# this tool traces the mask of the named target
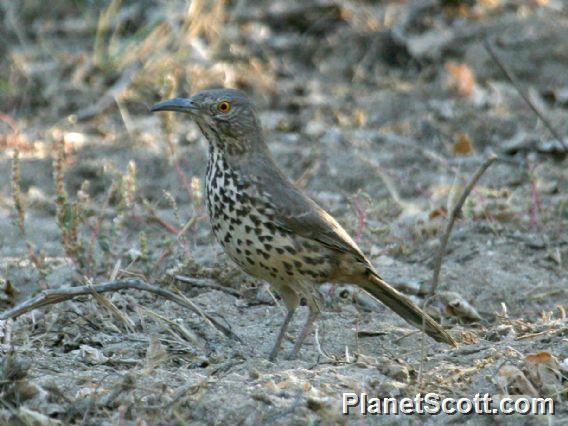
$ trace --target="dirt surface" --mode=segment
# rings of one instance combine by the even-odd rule
[[[532,100],[568,143],[568,6],[563,0],[393,1],[171,1],[40,1],[1,2],[0,60],[0,309],[5,311],[42,291],[135,277],[182,295],[240,336],[241,343],[226,337],[199,315],[153,294],[131,290],[81,297],[28,312],[14,320],[0,321],[0,417],[2,424],[327,424],[400,422],[565,424],[568,420],[568,167],[564,148],[528,106],[482,44],[486,38]],[[277,296],[236,268],[213,239],[202,199],[207,144],[193,123],[175,114],[151,115],[147,109],[155,102],[217,85],[245,89],[257,105],[271,150],[283,171],[341,222],[387,281],[424,304],[450,210],[469,179],[492,152],[499,156],[470,194],[451,235],[438,289],[428,308],[462,343],[454,350],[423,337],[386,308],[349,286],[323,288],[326,312],[296,360],[284,360],[308,311],[300,308],[277,363],[266,358],[285,314]],[[434,416],[365,417],[341,414],[342,392],[365,392],[372,396],[413,397],[419,392],[457,398],[489,393],[497,400],[509,396],[552,397],[556,402],[555,416]],[[191,283],[175,280],[179,276],[190,277]]]

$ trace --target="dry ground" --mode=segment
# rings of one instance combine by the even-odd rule
[[[191,311],[151,294],[124,290],[95,298],[87,296],[32,311],[13,321],[1,321],[0,420],[7,424],[161,424],[186,423],[293,424],[378,423],[387,419],[340,415],[341,392],[360,391],[379,396],[412,396],[418,392],[439,392],[442,396],[463,397],[481,393],[553,397],[557,403],[555,417],[490,417],[474,416],[402,417],[392,422],[568,423],[568,302],[568,172],[565,153],[485,50],[481,41],[487,37],[526,91],[562,135],[568,135],[568,5],[561,0],[394,1],[380,2],[358,0],[182,2],[122,1],[102,2],[59,0],[51,2],[1,2],[0,55],[0,309],[8,309],[46,288],[61,288],[135,277],[182,294],[235,332],[243,343],[228,339]],[[489,168],[467,200],[451,237],[432,311],[463,343],[455,350],[424,339],[390,311],[349,287],[325,288],[326,310],[315,338],[309,339],[298,360],[269,362],[265,359],[283,317],[283,309],[262,284],[239,272],[213,240],[203,206],[201,178],[205,170],[206,146],[194,125],[180,116],[148,114],[148,106],[157,100],[215,85],[243,88],[256,101],[272,152],[285,173],[342,222],[386,279],[422,303],[450,211],[463,185],[492,151],[502,159]],[[303,307],[290,329],[293,336],[306,314]],[[193,284],[175,281],[176,274],[192,277]]]

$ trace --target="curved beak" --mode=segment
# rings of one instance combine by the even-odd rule
[[[160,102],[152,106],[151,112],[166,111],[170,111],[187,113],[193,115],[198,115],[200,110],[199,106],[196,102],[189,98],[176,98]]]

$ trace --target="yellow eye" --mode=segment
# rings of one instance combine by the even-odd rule
[[[226,101],[222,101],[217,105],[217,109],[221,112],[223,113],[227,113],[231,110],[231,106],[230,102]]]

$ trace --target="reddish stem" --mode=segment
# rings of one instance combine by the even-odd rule
[[[530,183],[531,191],[531,204],[530,208],[531,226],[534,230],[538,230],[540,227],[539,213],[541,210],[541,204],[540,195],[538,190],[534,173],[535,166],[531,164],[530,160],[527,157],[527,165]]]
[[[356,235],[356,240],[358,243],[360,239],[366,224],[366,218],[365,213],[361,205],[360,199],[357,196],[354,201],[354,205],[358,219],[358,225]]]

